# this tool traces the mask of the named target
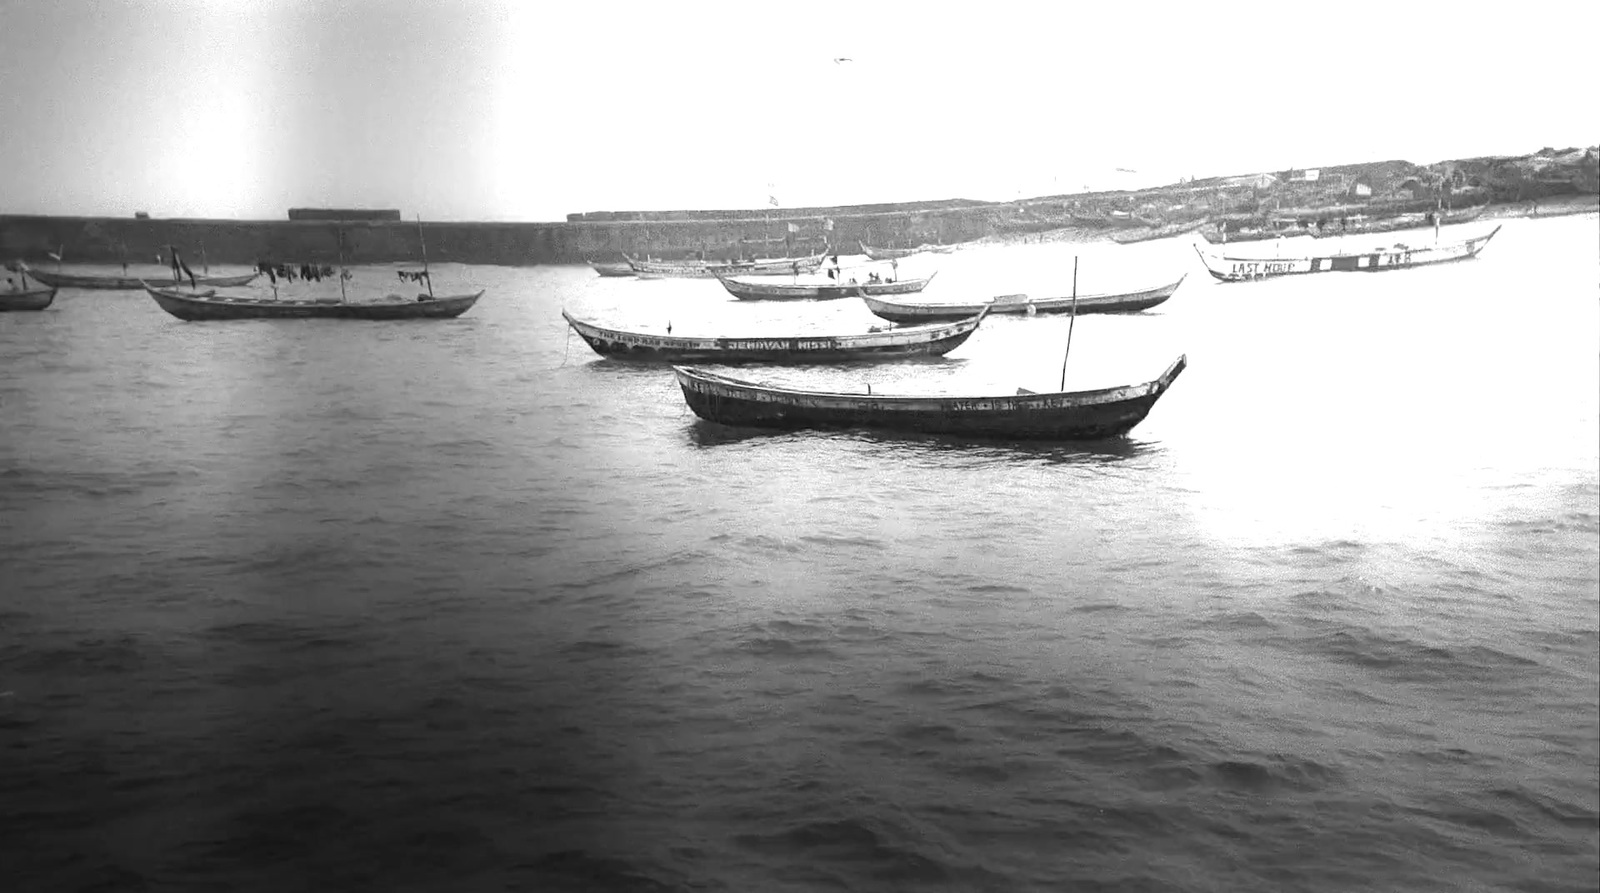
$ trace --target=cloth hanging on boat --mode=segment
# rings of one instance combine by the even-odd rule
[[[171,249],[172,270],[176,281],[180,281],[185,275],[189,278],[192,288],[197,288],[196,278],[192,272],[183,261],[180,255],[176,249]]]
[[[397,271],[398,278],[405,281],[420,283],[430,279],[429,272],[425,271]]]

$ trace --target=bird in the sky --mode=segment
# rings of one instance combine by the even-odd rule
[[[832,61],[836,64],[844,63],[853,61],[853,59],[846,57],[835,57]]]

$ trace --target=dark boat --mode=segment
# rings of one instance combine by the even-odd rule
[[[1347,220],[1339,225],[1325,225],[1311,229],[1310,234],[1317,238],[1335,238],[1346,235],[1359,235],[1383,233],[1406,229],[1416,229],[1434,226],[1427,213],[1423,212],[1388,217],[1366,218]],[[1488,206],[1484,204],[1457,211],[1439,211],[1435,213],[1439,226],[1451,226],[1475,221]]]
[[[1400,243],[1363,252],[1344,252],[1318,256],[1272,257],[1209,256],[1198,244],[1194,246],[1203,264],[1214,278],[1223,281],[1244,281],[1289,275],[1341,271],[1362,271],[1373,272],[1408,268],[1474,258],[1501,228],[1497,226],[1487,234],[1456,241],[1416,247]]]
[[[718,363],[755,362],[780,363],[841,363],[920,356],[940,356],[960,346],[976,331],[986,313],[982,312],[959,322],[877,330],[862,334],[725,337],[666,336],[603,328],[577,319],[563,310],[562,316],[596,353],[607,357],[648,362],[675,362],[696,361]]]
[[[383,302],[346,302],[335,298],[300,300],[265,300],[252,297],[218,296],[214,290],[190,292],[144,285],[145,289],[163,309],[174,316],[187,321],[220,321],[225,320],[315,318],[372,320],[439,319],[458,317],[472,307],[484,292],[467,295],[432,297],[423,293],[411,300],[392,294]]]
[[[1038,440],[1095,440],[1123,435],[1141,422],[1186,366],[1186,356],[1180,356],[1159,378],[1140,384],[1094,390],[1037,394],[1020,388],[1015,396],[920,396],[810,391],[757,384],[686,367],[673,367],[687,404],[701,418],[726,425],[771,428],[873,429],[890,431]]]
[[[1110,234],[1110,239],[1120,244],[1128,244],[1156,240],[1191,233],[1206,225],[1207,221],[1203,218],[1195,221],[1156,226],[1142,229],[1118,229]]]
[[[57,292],[56,287],[48,288],[23,288],[16,290],[0,291],[0,312],[13,311],[40,311],[50,306]]]
[[[904,258],[920,253],[949,253],[955,249],[955,245],[943,245],[923,244],[913,248],[884,248],[869,246],[862,241],[858,240],[858,244],[863,254],[874,260],[887,260]]]
[[[924,278],[855,283],[831,282],[802,284],[781,282],[779,277],[762,277],[770,280],[763,282],[746,281],[719,273],[715,276],[730,294],[741,300],[779,300],[832,299],[872,295],[912,294],[922,291],[937,273]]]
[[[590,260],[589,264],[600,277],[635,277],[632,265],[625,260],[616,262],[601,262]]]
[[[44,284],[59,287],[104,290],[138,290],[145,287],[145,283],[162,278],[156,275],[128,276],[77,274],[37,270],[29,266],[25,266],[26,273]],[[230,276],[210,276],[198,275],[194,277],[194,286],[221,287],[234,287],[247,285],[259,276],[259,271],[253,273]],[[183,280],[188,283],[188,276]]]
[[[879,317],[899,323],[917,323],[966,318],[982,309],[999,314],[1053,314],[1073,312],[1074,297],[1032,298],[1024,294],[995,297],[986,302],[961,304],[896,302],[867,296],[862,296],[868,308]],[[1186,278],[1186,273],[1176,281],[1157,287],[1126,293],[1081,295],[1076,298],[1076,313],[1130,313],[1152,308],[1168,300]]]

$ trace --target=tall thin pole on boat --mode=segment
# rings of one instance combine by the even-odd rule
[[[1065,392],[1065,379],[1067,363],[1067,359],[1070,354],[1070,348],[1076,315],[1077,293],[1078,256],[1075,255],[1074,260],[1073,287],[1072,294],[1071,315],[1069,321],[1069,330],[1066,348],[1064,352],[1060,390]]]
[[[427,284],[430,299],[433,299],[433,293],[426,254],[425,240],[423,236],[423,230],[419,213],[416,216],[419,233],[419,243],[421,247],[422,258],[425,276],[424,278]]]
[[[344,253],[343,252],[343,233],[342,227],[336,230],[339,261],[340,266],[339,273],[339,278],[341,289],[341,302],[347,302],[347,298],[345,282],[346,274]]]
[[[209,275],[209,267],[203,239],[199,244],[199,247],[202,258],[203,271],[203,275]]]

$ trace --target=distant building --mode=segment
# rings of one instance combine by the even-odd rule
[[[134,215],[135,219],[144,220],[149,220],[149,214],[144,211],[136,211]]]
[[[401,220],[400,211],[395,209],[331,209],[309,208],[290,208],[287,217],[292,221],[384,221],[397,222]]]
[[[1320,177],[1320,169],[1308,169],[1303,172],[1302,180],[1305,182],[1317,182]]]

